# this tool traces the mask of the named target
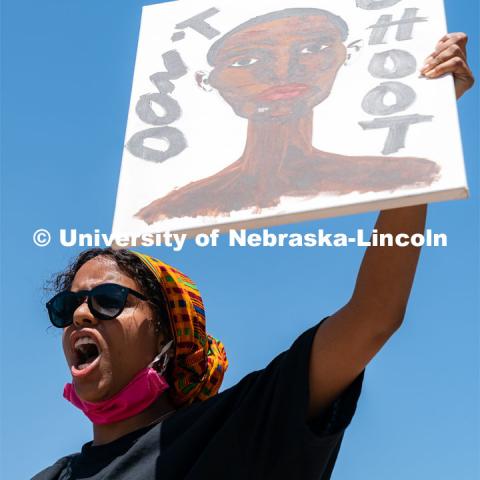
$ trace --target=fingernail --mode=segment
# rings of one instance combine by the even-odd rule
[[[431,70],[423,74],[427,77],[432,77],[434,74],[434,69]]]
[[[431,64],[427,63],[421,68],[423,69],[419,70],[423,73],[430,69],[432,67]]]

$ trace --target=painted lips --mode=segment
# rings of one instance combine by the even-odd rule
[[[266,90],[261,93],[258,97],[260,100],[267,101],[285,100],[286,99],[294,98],[301,95],[306,92],[310,88],[306,85],[302,84],[287,84],[289,85],[277,86],[273,87]]]

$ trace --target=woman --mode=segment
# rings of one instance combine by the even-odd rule
[[[349,48],[345,44],[348,34],[348,26],[341,18],[327,11],[313,8],[296,8],[270,13],[247,21],[225,35],[212,46],[208,54],[208,61],[213,70],[200,81],[216,89],[237,115],[248,120],[246,145],[241,158],[214,175],[191,183],[170,193],[141,209],[135,216],[150,224],[166,218],[226,215],[232,211],[254,208],[258,210],[278,205],[282,196],[311,197],[323,193],[342,195],[354,192],[376,192],[431,185],[437,178],[440,170],[436,163],[422,158],[349,156],[317,150],[312,144],[314,108],[328,98],[339,70],[347,62]]]
[[[401,324],[418,262],[419,248],[411,247],[369,247],[362,263],[351,299],[340,310],[300,336],[289,350],[279,355],[264,369],[250,374],[232,388],[217,394],[227,363],[222,344],[206,334],[202,299],[193,282],[179,271],[153,258],[125,250],[94,249],[85,252],[55,281],[58,292],[47,305],[52,324],[63,329],[63,347],[74,380],[65,387],[64,396],[87,415],[93,424],[93,441],[86,444],[79,453],[65,457],[35,476],[35,480],[100,479],[204,479],[213,477],[235,479],[275,479],[292,478],[329,480],[344,433],[354,413],[365,366]],[[474,83],[466,62],[466,35],[450,34],[440,41],[423,72],[431,78],[449,72],[454,74],[458,97]],[[381,212],[376,227],[379,234],[420,233],[424,231],[426,206],[419,206]]]

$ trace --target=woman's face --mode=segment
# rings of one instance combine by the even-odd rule
[[[302,116],[309,112],[329,95],[338,70],[346,59],[346,49],[342,41],[340,30],[327,17],[316,15],[312,16],[282,18],[249,27],[228,37],[213,60],[214,68],[210,76],[209,82],[233,108],[238,115],[247,118],[266,119]]]
[[[137,373],[151,362],[157,353],[158,340],[154,330],[153,313],[148,303],[139,299],[129,294],[124,310],[117,318],[109,320],[98,320],[91,313],[86,302],[79,306],[73,315],[73,324],[63,330],[63,347],[66,359],[71,371],[76,392],[82,400],[96,402],[110,398],[126,386]],[[85,263],[76,274],[71,287],[71,291],[89,290],[102,283],[115,283],[143,293],[135,281],[120,271],[115,262],[107,257],[99,256]],[[78,351],[79,343],[95,341],[100,356],[86,367],[79,365],[83,360]]]

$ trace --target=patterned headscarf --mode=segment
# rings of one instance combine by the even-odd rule
[[[188,405],[196,401],[206,400],[217,393],[228,365],[228,362],[223,344],[206,333],[205,313],[202,298],[194,282],[188,277],[176,269],[152,257],[132,251],[149,268],[159,282],[166,297],[168,315],[174,342],[174,356],[171,360],[171,384],[170,395],[176,406]]]

